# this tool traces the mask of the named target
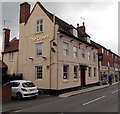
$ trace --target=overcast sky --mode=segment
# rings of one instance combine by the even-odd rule
[[[91,2],[88,2],[85,0],[85,2],[80,2],[82,1],[77,0],[77,2],[42,2],[43,6],[49,11],[65,21],[70,24],[71,24],[76,27],[78,22],[80,26],[81,24],[82,26],[82,22],[85,21],[86,31],[91,37],[91,41],[92,40],[100,44],[109,49],[117,54],[118,54],[118,1],[116,0],[110,0],[105,2],[101,2],[104,0],[97,0],[100,2],[96,2],[96,0],[87,0]],[[10,28],[11,30],[11,39],[15,37],[19,38],[19,6],[21,2],[22,1],[16,2],[12,2],[8,1],[10,2],[2,2],[2,5],[0,4],[2,7],[2,14],[0,17],[1,19],[2,17],[2,23],[0,21],[0,26],[3,30],[4,27]],[[0,44],[2,44],[2,30],[0,30]],[[35,3],[34,2],[30,2],[31,6],[31,11]],[[81,19],[81,17],[86,19],[85,20]],[[6,20],[6,22],[4,25],[4,20]],[[0,52],[2,48],[0,46]],[[26,0],[28,1],[30,0]]]

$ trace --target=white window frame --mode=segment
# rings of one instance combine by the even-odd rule
[[[112,53],[112,57],[113,59],[113,55]]]
[[[89,68],[88,66],[88,77],[92,78],[91,77],[91,72],[92,74],[91,70],[92,71],[90,66]]]
[[[102,53],[104,53],[104,49],[102,47]]]
[[[97,69],[98,68],[94,67],[94,77],[97,77]]]
[[[42,56],[43,54],[43,43],[38,43],[34,44],[36,45],[36,56]],[[41,44],[41,48],[40,46]],[[39,47],[38,48],[38,46],[39,46]]]
[[[82,48],[81,52],[82,58],[85,58],[85,49]]]
[[[91,53],[92,52],[88,51],[88,60],[91,60]]]
[[[14,57],[14,53],[12,52],[10,53],[9,54],[9,61],[13,61]]]
[[[41,80],[42,80],[43,76],[43,66],[41,64],[40,66],[36,66],[35,71],[36,69],[36,79]]]
[[[107,51],[107,56],[109,56],[109,51]]]
[[[43,31],[43,19],[40,19],[36,21],[36,33],[44,32]],[[41,29],[42,29],[42,30],[41,31]]]
[[[96,62],[96,53],[93,53],[93,61]]]
[[[65,42],[63,44],[63,55],[68,55],[69,51],[69,44]]]
[[[78,53],[77,49],[77,46],[73,46],[73,57],[77,57],[77,51]]]
[[[74,79],[77,79],[78,75],[78,66],[76,65],[74,65],[73,69],[74,67],[73,71],[74,69]]]
[[[63,76],[63,80],[68,80],[69,72],[69,65],[63,65]],[[64,67],[67,67],[67,71],[64,71],[65,70]]]

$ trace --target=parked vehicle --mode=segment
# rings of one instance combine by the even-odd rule
[[[13,80],[15,81],[11,81],[3,85],[4,86],[8,86],[12,88],[12,91],[11,95],[12,97],[16,97],[18,99],[16,100],[21,100],[23,98],[37,96],[38,95],[38,91],[37,86],[32,83],[34,82],[23,80]]]

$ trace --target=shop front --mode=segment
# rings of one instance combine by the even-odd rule
[[[118,82],[120,78],[120,69],[119,68],[115,68],[115,81]]]
[[[103,83],[107,83],[108,77],[108,67],[106,66],[100,66],[100,74],[101,80]]]

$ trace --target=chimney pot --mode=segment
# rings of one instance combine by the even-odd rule
[[[77,27],[79,27],[79,23],[78,22]]]

